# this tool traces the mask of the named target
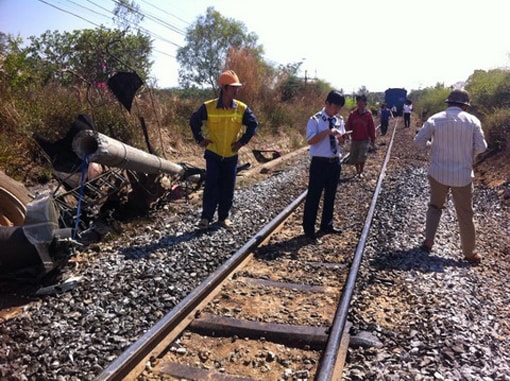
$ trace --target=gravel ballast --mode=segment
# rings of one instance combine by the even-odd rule
[[[460,250],[456,217],[451,200],[443,215],[434,249],[429,255],[420,250],[428,198],[427,165],[426,156],[417,153],[411,142],[411,131],[397,127],[395,143],[358,278],[349,317],[354,329],[374,333],[383,344],[381,348],[349,348],[344,380],[510,380],[510,297],[508,291],[509,234],[510,230],[508,206],[501,202],[498,190],[476,186],[474,198],[479,251],[484,257],[481,265],[473,266],[464,261]],[[200,216],[200,206],[191,204],[160,205],[142,222],[126,226],[123,233],[81,250],[64,270],[63,278],[81,277],[76,288],[63,293],[38,298],[16,317],[0,323],[0,378],[11,380],[92,380],[124,350],[176,305],[266,223],[274,217],[306,188],[308,160],[307,156],[293,159],[292,166],[253,186],[236,191],[232,218],[236,224],[232,232],[213,226],[208,232],[197,232],[196,225]],[[366,188],[360,186],[358,199],[367,202]],[[349,209],[349,205],[337,209],[340,214]],[[349,187],[340,184],[339,195]],[[353,169],[346,166],[344,174]]]

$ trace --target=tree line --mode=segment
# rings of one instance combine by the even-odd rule
[[[90,114],[99,131],[136,146],[143,146],[139,125],[141,116],[153,127],[152,134],[156,139],[162,128],[172,135],[179,134],[187,138],[189,115],[201,102],[218,94],[217,79],[220,72],[227,68],[235,70],[245,85],[239,96],[253,108],[261,122],[260,134],[302,133],[303,139],[296,139],[296,146],[304,144],[304,126],[307,118],[321,106],[331,85],[323,80],[300,77],[302,61],[276,66],[265,61],[263,46],[259,44],[257,34],[248,31],[244,23],[224,17],[211,6],[186,31],[184,46],[178,49],[176,58],[179,64],[179,88],[159,89],[151,75],[152,40],[148,34],[136,26],[142,18],[134,1],[123,0],[117,3],[114,13],[119,27],[115,29],[102,28],[78,30],[70,32],[48,31],[39,36],[31,36],[27,42],[18,37],[0,32],[0,149],[0,167],[18,177],[24,175],[14,157],[22,157],[32,162],[42,162],[31,136],[35,131],[54,139],[65,134],[78,114]],[[481,118],[491,148],[506,150],[509,132],[510,71],[503,69],[487,71],[476,70],[465,82],[465,88],[471,93],[474,113]],[[137,74],[143,84],[136,94],[135,107],[128,111],[120,106],[108,87],[108,80],[117,72],[132,72]],[[451,89],[440,83],[434,87],[408,91],[416,115],[424,118],[444,108],[444,100]],[[372,93],[363,86],[358,92],[367,95],[373,109],[383,100],[383,94]],[[355,105],[348,95],[345,112]]]

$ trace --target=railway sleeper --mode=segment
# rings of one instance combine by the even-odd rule
[[[259,322],[220,316],[210,314],[207,314],[195,320],[189,325],[188,329],[193,332],[213,337],[218,336],[226,337],[230,336],[247,337],[253,339],[257,339],[264,338],[271,341],[295,347],[309,348],[319,350],[323,348],[327,341],[329,332],[329,327],[315,327]],[[360,331],[355,335],[349,335],[349,346],[354,347],[380,347],[383,345],[376,336],[367,331]],[[345,328],[344,332],[349,332],[353,324],[348,321]]]
[[[240,337],[258,340],[262,339],[292,347],[320,350],[324,350],[328,339],[329,327],[315,327],[258,322],[209,314],[204,315],[192,321],[188,327],[189,331],[205,336],[216,337]],[[250,378],[235,376],[208,369],[203,369],[192,366],[169,362],[159,365],[158,373],[178,378],[225,381],[253,381]],[[353,347],[379,347],[383,344],[371,333],[361,330],[355,337],[348,334],[353,324],[347,321],[342,341]]]
[[[256,339],[264,338],[273,342],[295,347],[307,348],[320,350],[324,348],[328,338],[328,333],[329,327],[316,327],[271,323],[267,323],[214,315],[210,314],[205,314],[199,318],[192,321],[188,328],[193,332],[209,336],[220,336],[224,337],[235,336]]]

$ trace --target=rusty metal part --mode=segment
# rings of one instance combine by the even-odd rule
[[[0,170],[0,226],[18,226],[23,225],[26,212],[26,204],[30,202],[31,198],[28,191],[24,185],[7,176],[4,172]]]
[[[184,172],[184,168],[177,164],[145,152],[141,150],[125,144],[119,141],[97,132],[89,130],[83,130],[76,134],[72,142],[73,151],[83,160],[86,156],[92,162],[96,162],[104,165],[131,170],[147,174],[158,174],[163,173],[175,175],[182,175]]]

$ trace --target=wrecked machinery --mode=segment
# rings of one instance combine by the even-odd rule
[[[152,153],[151,146],[148,140],[149,153],[126,144],[98,132],[89,115],[79,115],[64,137],[54,142],[50,141],[38,133],[34,133],[33,137],[50,163],[53,177],[57,185],[51,189],[33,195],[22,184],[15,181],[0,171],[0,273],[25,272],[39,276],[44,275],[61,266],[70,256],[76,246],[98,241],[109,229],[107,224],[123,214],[140,215],[147,211],[153,203],[173,190],[172,180],[177,179],[187,187],[197,189],[204,177],[205,170],[171,162]],[[142,83],[137,74],[120,72],[109,79],[108,86],[123,106],[129,111],[136,92]],[[147,136],[143,118],[139,118],[147,140]]]
[[[194,171],[185,165],[177,164],[123,143],[97,132],[89,116],[80,115],[64,138],[52,143],[36,133],[34,137],[52,165],[52,172],[57,184],[53,190],[47,190],[32,196],[25,187],[3,174],[0,178],[0,242],[0,273],[36,267],[38,273],[45,274],[60,266],[68,258],[73,247],[101,240],[111,215],[129,212],[133,215],[142,214],[156,201],[171,190],[172,179],[197,182],[203,171],[199,170]]]
[[[22,270],[36,267],[39,273],[45,274],[58,267],[69,257],[74,246],[100,240],[104,232],[108,216],[128,210],[132,213],[142,213],[169,190],[169,176],[182,178],[186,173],[185,167],[120,142],[96,131],[90,119],[85,115],[80,115],[64,138],[52,143],[38,135],[33,135],[52,165],[53,176],[57,181],[56,189],[44,191],[34,196],[21,184],[1,173],[0,181],[0,273]]]
[[[195,182],[194,189],[201,183],[205,170],[174,163],[155,155],[149,142],[144,119],[139,118],[150,153],[141,150],[99,133],[89,115],[79,115],[63,138],[53,142],[35,132],[33,137],[50,163],[55,186],[33,195],[20,183],[15,181],[0,171],[0,275],[21,273],[41,277],[60,267],[72,254],[73,249],[77,246],[99,241],[109,229],[109,223],[121,214],[140,215],[147,211],[153,203],[172,191],[172,180],[177,179],[187,187],[190,182]],[[135,96],[143,82],[135,72],[118,72],[108,79],[108,88],[129,113]]]
[[[131,146],[98,132],[91,118],[85,114],[79,115],[63,138],[53,142],[35,132],[33,137],[50,163],[55,186],[33,195],[20,183],[13,180],[0,171],[0,275],[21,273],[40,278],[65,264],[77,246],[99,241],[117,220],[142,215],[157,201],[168,195],[170,199],[179,198],[199,189],[205,177],[205,170],[182,163],[173,163],[154,154],[147,133],[144,120],[140,118],[149,153]],[[120,72],[108,79],[108,86],[123,106],[130,112],[135,93],[142,83],[137,74]],[[254,150],[254,155],[258,162],[267,162],[280,156],[279,152],[271,150]],[[238,171],[249,168],[248,163],[238,167]],[[267,158],[268,153],[273,157]]]

